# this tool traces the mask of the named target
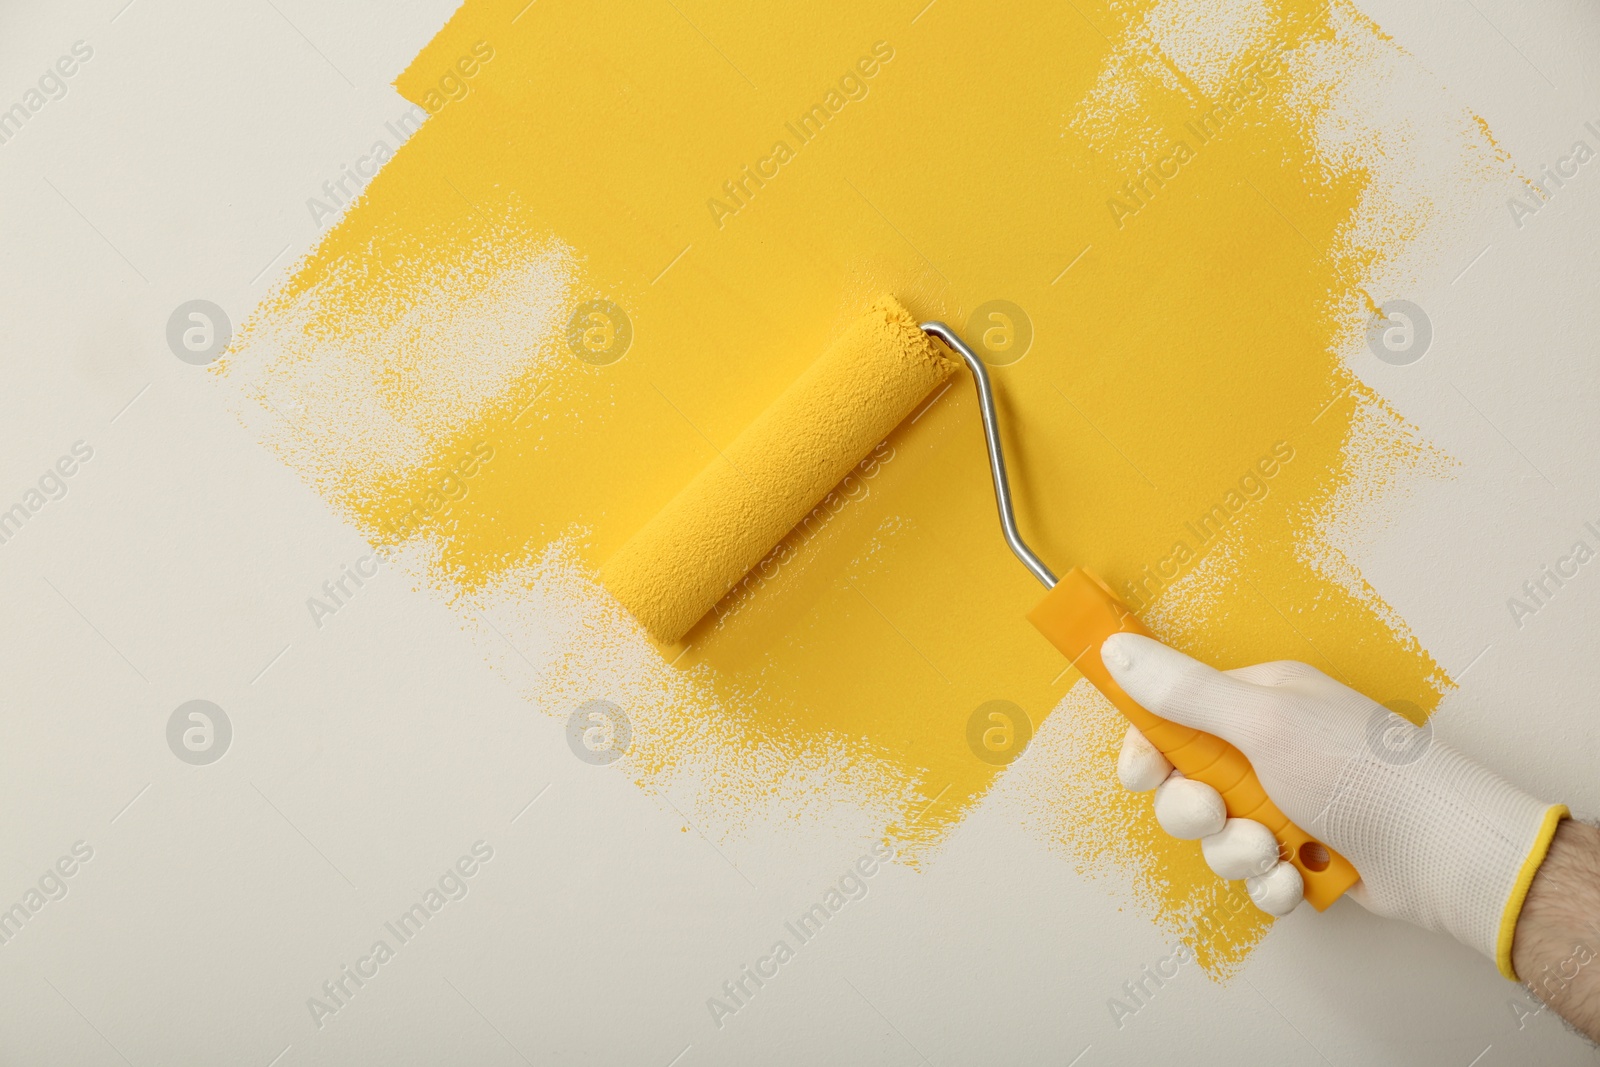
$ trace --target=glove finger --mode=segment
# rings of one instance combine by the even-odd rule
[[[1226,809],[1222,797],[1214,788],[1201,782],[1187,778],[1175,770],[1168,779],[1157,788],[1154,799],[1154,805],[1157,821],[1168,834],[1181,840],[1199,839],[1220,832],[1226,824]]]
[[[1166,757],[1150,743],[1138,729],[1130,724],[1124,738],[1117,762],[1117,774],[1124,788],[1133,792],[1144,792],[1155,789],[1165,781],[1173,769]]]
[[[1260,910],[1276,917],[1286,916],[1298,906],[1303,898],[1303,882],[1299,871],[1290,863],[1280,862],[1264,875],[1250,877],[1245,880],[1246,888],[1251,899]]]
[[[1157,715],[1215,735],[1239,747],[1242,728],[1271,715],[1273,703],[1283,699],[1276,691],[1234,678],[1147,637],[1130,633],[1117,633],[1106,639],[1102,646],[1102,660],[1115,681],[1137,702]]]
[[[1262,663],[1223,671],[1226,676],[1254,685],[1270,687],[1281,687],[1301,679],[1316,676],[1326,677],[1320,670],[1304,662],[1283,660]]]
[[[1229,880],[1245,879],[1267,873],[1279,862],[1279,846],[1271,831],[1263,824],[1250,819],[1229,818],[1221,831],[1201,839],[1202,854],[1208,865],[1219,877]]]

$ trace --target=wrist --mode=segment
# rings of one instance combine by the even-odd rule
[[[1504,977],[1517,982],[1521,972],[1515,965],[1516,934],[1532,897],[1533,886],[1542,882],[1545,887],[1539,898],[1541,902],[1549,897],[1550,877],[1559,874],[1562,880],[1574,861],[1573,832],[1566,829],[1574,824],[1594,833],[1593,828],[1571,822],[1568,810],[1564,805],[1554,805],[1545,812],[1543,822],[1520,871],[1504,909],[1497,939],[1495,957],[1497,966]],[[1546,868],[1552,855],[1556,855],[1558,862],[1547,875]],[[1557,854],[1552,852],[1559,836],[1564,844]],[[1576,849],[1579,854],[1590,854],[1588,849]]]
[[[1516,975],[1549,1003],[1572,977],[1569,959],[1581,945],[1590,956],[1600,945],[1595,925],[1600,914],[1600,829],[1568,818],[1556,830],[1541,864],[1532,879],[1518,915],[1510,952]]]
[[[1593,964],[1600,955],[1600,852],[1600,829],[1569,819],[1562,822],[1531,885],[1516,924],[1512,952],[1516,972],[1533,994],[1592,1040],[1600,1040],[1600,967]]]

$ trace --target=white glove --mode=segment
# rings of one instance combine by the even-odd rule
[[[1221,673],[1147,637],[1127,633],[1111,636],[1102,645],[1102,661],[1128,695],[1156,715],[1219,736],[1244,752],[1269,796],[1293,822],[1351,860],[1363,878],[1349,894],[1368,911],[1446,932],[1495,960],[1506,977],[1516,979],[1510,962],[1512,937],[1524,898],[1565,809],[1533,798],[1389,710],[1301,662],[1275,662]],[[1222,817],[1222,798],[1207,786],[1170,773],[1170,764],[1135,730],[1130,730],[1119,761],[1119,775],[1130,790],[1157,787],[1156,814],[1163,827],[1181,837],[1200,837],[1208,864],[1225,879],[1245,871],[1252,899],[1271,914],[1286,914],[1301,898],[1298,870],[1277,860],[1276,844],[1262,824]]]
[[[1155,790],[1154,809],[1157,821],[1168,834],[1181,840],[1199,840],[1206,863],[1218,876],[1228,880],[1244,880],[1250,899],[1262,910],[1279,917],[1292,912],[1303,899],[1303,885],[1299,871],[1290,863],[1281,861],[1278,843],[1268,827],[1251,819],[1228,818],[1222,796],[1211,785],[1187,779],[1130,723],[1118,758],[1118,777],[1125,788],[1136,793]]]

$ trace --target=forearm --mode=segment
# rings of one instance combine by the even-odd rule
[[[1517,975],[1542,1001],[1592,1039],[1600,1042],[1600,829],[1570,819],[1563,822],[1555,834],[1546,857],[1530,887],[1513,936],[1512,959]]]

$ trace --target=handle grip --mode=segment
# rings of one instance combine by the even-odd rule
[[[1083,568],[1073,568],[1028,615],[1029,621],[1162,752],[1178,771],[1215,788],[1223,797],[1229,817],[1252,819],[1269,827],[1279,843],[1281,857],[1296,865],[1303,879],[1305,899],[1321,912],[1360,879],[1357,871],[1349,861],[1293,824],[1270,800],[1245,756],[1237,748],[1213,735],[1158,717],[1132,700],[1114,681],[1100,658],[1101,643],[1114,633],[1129,632],[1155,637],[1099,578]]]

